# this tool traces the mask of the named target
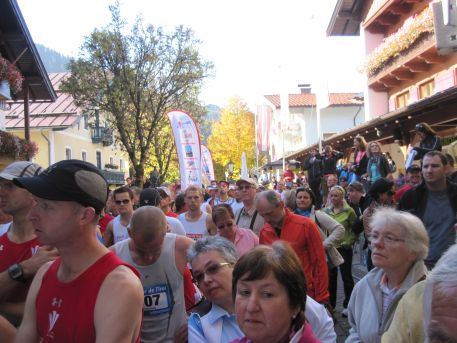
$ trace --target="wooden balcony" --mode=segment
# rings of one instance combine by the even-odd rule
[[[388,31],[390,26],[397,24],[403,15],[410,13],[415,3],[423,2],[423,0],[378,0],[373,2],[372,6],[364,21],[363,27],[368,31],[372,33],[379,33],[386,34]]]
[[[375,76],[368,78],[368,86],[375,91],[386,91],[390,88],[399,86],[402,82],[416,78],[418,74],[426,72],[435,64],[442,63],[447,57],[437,55],[436,44],[434,36],[430,34],[430,36],[414,46],[407,52],[396,58],[377,74]]]

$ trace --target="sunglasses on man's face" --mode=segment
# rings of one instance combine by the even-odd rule
[[[129,199],[125,199],[123,200],[115,200],[115,203],[118,205],[124,204],[125,205],[131,202],[130,201]]]

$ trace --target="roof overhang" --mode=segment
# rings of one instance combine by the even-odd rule
[[[327,29],[327,36],[358,36],[360,33],[360,25],[362,20],[361,15],[362,7],[363,9],[364,0],[338,0],[336,4]]]
[[[367,142],[376,140],[388,144],[394,142],[401,133],[404,143],[409,143],[411,134],[414,130],[415,125],[420,122],[426,122],[434,128],[438,133],[447,132],[457,126],[457,87],[453,87],[430,97],[414,103],[406,107],[385,114],[343,132],[335,134],[322,142],[322,146],[330,145],[339,150],[351,149],[353,145],[353,138],[357,135],[363,135]],[[304,158],[308,155],[310,150],[317,147],[316,143],[287,156],[286,159],[295,159],[300,160]]]
[[[5,58],[14,63],[21,72],[24,77],[29,90],[30,98],[34,101],[55,101],[57,97],[47,73],[22,15],[16,0],[0,0],[0,54]],[[24,91],[12,96],[14,101],[24,100]]]

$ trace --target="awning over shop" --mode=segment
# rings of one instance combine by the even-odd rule
[[[453,135],[457,126],[457,87],[454,87],[395,111],[390,112],[359,125],[343,132],[335,134],[322,142],[322,146],[330,145],[335,149],[341,151],[345,151],[349,149],[353,146],[353,138],[358,135],[363,135],[367,142],[376,140],[386,144],[394,142],[395,140],[400,141],[406,144],[410,143],[411,134],[414,130],[415,125],[420,122],[425,122],[432,126],[440,136]],[[286,156],[286,160],[295,159],[301,161],[308,155],[310,150],[317,147],[317,142],[302,150]]]

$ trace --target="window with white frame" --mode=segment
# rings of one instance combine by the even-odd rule
[[[83,161],[87,161],[87,153],[86,151],[82,151],[81,154],[81,158]]]

